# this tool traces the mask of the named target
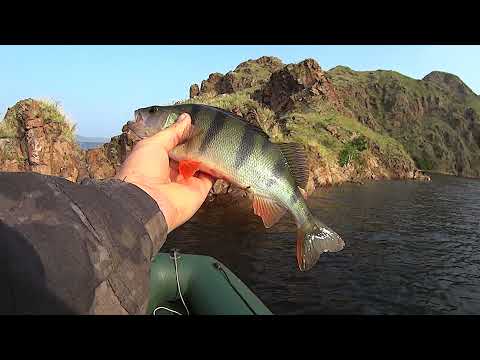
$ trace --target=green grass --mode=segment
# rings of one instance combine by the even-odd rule
[[[0,159],[13,160],[16,158],[16,152],[9,144],[7,145],[0,146]]]
[[[344,167],[348,165],[352,161],[358,159],[361,152],[366,151],[368,146],[367,141],[363,136],[360,136],[351,141],[346,144],[342,150],[339,155],[339,162],[340,166]]]
[[[6,121],[2,121],[1,123],[0,121],[0,138],[12,138],[16,137],[17,133],[17,127],[11,123]]]
[[[0,146],[0,159],[7,160],[15,160],[21,163],[22,162],[28,160],[20,155],[19,155],[17,151],[17,147],[18,143],[17,144],[16,140],[12,139],[13,140],[8,140],[7,142],[2,144],[2,146]]]
[[[0,138],[13,138],[17,136],[18,124],[18,117],[16,112],[16,108],[15,107],[8,110],[4,118],[0,123]]]
[[[459,131],[448,123],[432,116],[429,116],[422,119],[421,123],[417,125],[413,124],[409,127],[408,132],[404,132],[402,141],[418,167],[423,170],[438,170],[444,172],[452,172],[459,152],[463,153],[466,158],[474,159],[478,157],[474,148],[469,148],[468,142],[463,138],[461,130]],[[397,138],[401,134],[395,134]],[[472,169],[474,167],[472,162]]]
[[[467,99],[467,104],[476,111],[477,114],[480,118],[480,96],[476,95],[478,96],[472,96]]]
[[[291,132],[291,136],[292,140],[306,144],[315,147],[322,156],[332,162],[338,162],[343,166],[349,162],[359,160],[359,153],[369,150],[373,146],[378,146],[383,160],[387,165],[398,161],[407,162],[413,164],[413,162],[409,155],[400,143],[392,138],[375,132],[352,118],[333,112],[321,114],[317,112],[303,113],[295,112],[288,115],[289,120],[288,127]],[[335,130],[338,134],[338,139],[334,136],[326,129],[328,125],[333,125]]]
[[[414,157],[414,160],[420,170],[432,170],[433,168],[433,164],[431,160],[424,158],[418,158]]]
[[[271,71],[267,65],[260,64],[254,60],[252,61],[247,61],[237,66],[233,72],[234,76],[240,78],[251,78],[255,79],[255,85],[267,81],[271,75]],[[274,62],[276,62],[278,67],[283,66],[280,59],[274,57]]]
[[[345,85],[345,83],[367,85],[374,82],[382,86],[388,86],[399,89],[402,87],[418,95],[426,94],[425,82],[411,78],[395,71],[388,70],[366,71],[354,71],[346,67],[338,66],[338,67],[331,69],[328,73],[335,85]]]
[[[291,141],[305,144],[316,149],[322,157],[331,161],[335,161],[336,154],[341,150],[341,144],[337,139],[330,135],[324,127],[326,125],[332,123],[332,118],[320,116],[318,113],[303,113],[295,112],[289,114],[288,119],[287,127],[290,132]]]
[[[233,73],[238,77],[243,78],[254,78],[257,83],[266,80],[270,77],[271,73],[268,69],[261,65],[257,63],[250,62],[245,66],[240,66],[235,69]]]
[[[39,117],[43,118],[44,122],[47,124],[52,123],[56,123],[61,125],[62,132],[61,136],[68,142],[76,143],[76,139],[75,135],[76,125],[71,119],[69,119],[60,106],[58,102],[46,101],[43,100],[38,102],[39,104]]]
[[[375,101],[378,105],[373,114],[379,120],[385,118],[392,109],[390,107],[391,100],[411,102],[437,99],[440,104],[449,104],[452,108],[462,112],[465,106],[462,99],[455,96],[449,87],[435,81],[417,80],[404,75],[395,71],[384,70],[370,71],[354,71],[346,67],[338,66],[327,72],[336,88],[341,89],[355,93],[361,90],[367,92],[371,100]],[[366,110],[361,98],[359,104],[353,95],[344,100],[347,107],[361,113]],[[467,105],[475,109],[480,115],[480,96],[470,95],[465,100]],[[451,75],[457,78],[459,84],[464,84],[458,77]]]
[[[395,111],[392,107],[395,102],[397,104],[403,100],[409,102],[421,101],[434,98],[439,99],[440,103],[447,103],[452,101],[452,97],[447,89],[434,82],[414,79],[394,71],[385,70],[369,71],[354,71],[345,67],[338,66],[338,67],[331,69],[328,73],[335,87],[348,92],[349,96],[344,99],[346,107],[353,110],[359,114],[368,115],[362,98],[357,99],[354,95],[359,92],[363,94],[368,93],[369,101],[373,101],[377,106],[371,108],[371,112],[377,120],[388,118],[390,112]]]

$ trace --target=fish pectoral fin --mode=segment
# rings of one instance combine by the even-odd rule
[[[199,170],[201,163],[196,161],[190,160],[181,160],[179,163],[179,172],[183,177],[183,178],[187,179],[191,177]]]
[[[286,209],[278,204],[273,200],[263,197],[257,195],[253,195],[253,205],[254,213],[262,218],[265,227],[269,228],[279,221],[281,217],[286,213]]]

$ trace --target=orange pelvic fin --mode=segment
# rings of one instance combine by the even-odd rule
[[[265,227],[269,228],[279,221],[281,217],[286,213],[286,209],[279,205],[274,201],[257,195],[253,195],[253,203],[254,213],[262,218]]]
[[[199,170],[201,163],[196,161],[190,160],[183,160],[179,162],[179,173],[186,179],[190,178],[191,177]]]

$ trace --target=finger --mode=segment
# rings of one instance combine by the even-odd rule
[[[149,142],[156,143],[162,146],[167,152],[171,150],[180,143],[185,133],[190,129],[191,123],[191,118],[189,114],[185,113],[181,114],[176,122],[168,128],[161,131],[149,138]]]

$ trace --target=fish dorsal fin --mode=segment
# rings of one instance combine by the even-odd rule
[[[269,228],[279,221],[281,217],[286,213],[286,209],[281,206],[274,201],[270,199],[256,195],[253,195],[253,205],[254,213],[262,218],[265,227]]]
[[[258,126],[253,125],[249,123],[244,120],[248,128],[249,129],[254,131],[258,134],[264,137],[269,140],[270,139],[268,134],[261,128]]]
[[[292,174],[296,181],[297,186],[305,190],[306,185],[308,181],[309,173],[306,151],[302,145],[295,143],[278,143],[277,145],[279,146],[281,151],[285,157],[287,161],[290,170]]]
[[[243,121],[245,121],[242,117],[230,111],[223,108],[218,107],[209,105],[208,106],[214,109],[222,112],[228,115],[239,119]]]

